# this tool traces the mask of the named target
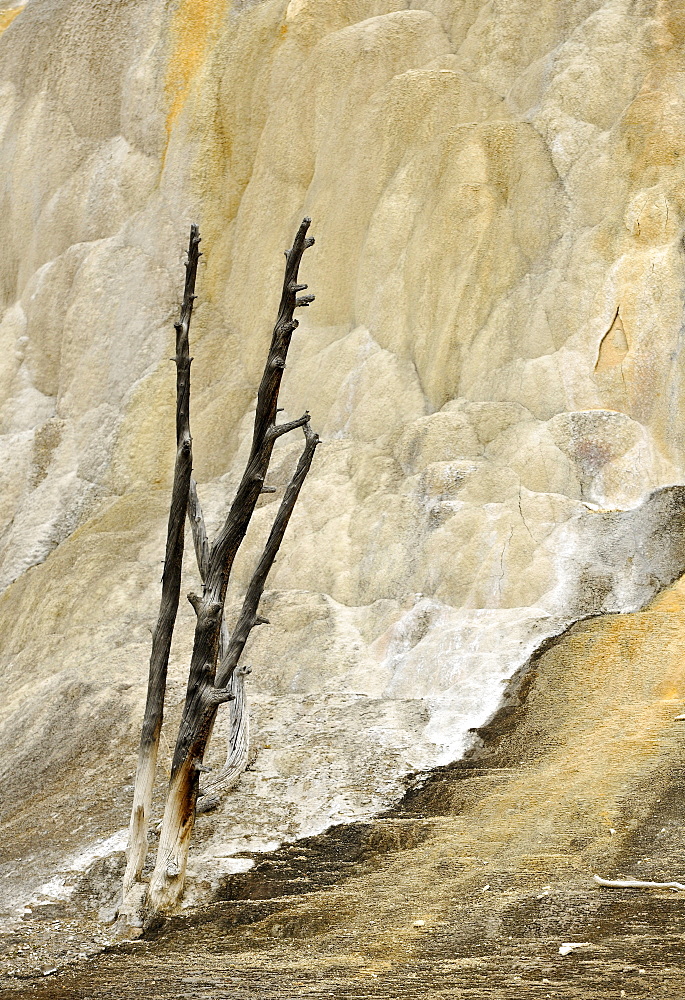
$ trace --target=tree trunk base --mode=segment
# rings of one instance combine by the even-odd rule
[[[197,773],[194,769],[192,761],[186,760],[170,782],[161,829],[156,862],[147,891],[147,914],[167,916],[179,911],[181,904],[189,846],[192,834],[197,792]]]
[[[145,903],[147,898],[148,884],[137,882],[132,885],[119,906],[118,913],[114,928],[114,935],[117,940],[131,940],[140,937],[143,932]]]

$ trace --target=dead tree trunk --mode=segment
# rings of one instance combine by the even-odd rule
[[[202,596],[188,595],[198,615],[185,704],[174,753],[156,863],[148,891],[148,907],[152,916],[175,911],[182,896],[190,839],[194,825],[199,778],[205,752],[218,707],[233,697],[228,686],[252,627],[266,622],[257,616],[257,607],[267,577],[313,457],[319,438],[309,429],[309,414],[280,425],[276,423],[278,395],[292,335],[298,324],[293,315],[296,307],[309,305],[314,296],[297,297],[307,287],[296,282],[303,252],[315,242],[306,236],[311,220],[303,220],[290,250],[286,252],[286,269],[278,316],[258,393],[252,444],[247,465],[225,522],[209,552]],[[306,446],[281,504],[263,554],[248,589],[241,614],[225,654],[217,666],[226,590],[232,566],[262,490],[276,438],[298,427],[304,427]]]
[[[168,526],[160,608],[156,627],[153,634],[146,704],[142,728],[129,833],[126,869],[123,890],[125,911],[127,898],[140,878],[147,852],[147,838],[154,781],[162,723],[169,654],[179,601],[184,543],[184,528],[192,466],[192,446],[189,417],[190,381],[189,331],[193,308],[200,239],[198,226],[192,225],[190,235],[183,301],[180,318],[176,325],[177,406],[176,411],[176,437],[177,447]]]

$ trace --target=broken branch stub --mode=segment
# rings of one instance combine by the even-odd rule
[[[184,529],[192,466],[192,443],[189,418],[190,376],[189,332],[194,303],[200,239],[198,225],[191,225],[183,299],[179,321],[175,323],[176,337],[176,439],[177,447],[169,515],[160,607],[156,626],[153,633],[145,711],[142,728],[129,833],[127,865],[124,880],[124,901],[128,892],[140,878],[147,851],[147,834],[163,712],[170,647],[179,603],[184,542]]]

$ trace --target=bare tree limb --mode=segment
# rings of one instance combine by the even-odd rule
[[[306,442],[294,474],[286,490],[261,557],[249,584],[240,614],[229,643],[227,651],[216,672],[216,684],[222,688],[226,687],[236,668],[252,629],[266,621],[258,616],[257,612],[267,578],[279,549],[302,486],[311,466],[315,450],[319,442],[319,436],[312,431],[308,423],[303,426]]]
[[[224,786],[222,778],[228,777],[233,786],[247,765],[249,750],[249,728],[248,709],[244,689],[244,677],[236,678],[236,682],[229,685],[229,739],[226,761],[221,771],[211,784],[212,792],[220,791]],[[188,517],[191,526],[198,569],[202,583],[205,582],[209,560],[210,547],[203,513],[197,490],[195,479],[191,477],[189,494]],[[225,617],[222,617],[219,645],[219,658],[223,658],[228,645],[229,635]],[[218,805],[219,800],[202,792],[196,804],[197,813],[204,812],[210,799]],[[189,593],[188,598],[198,615],[202,600],[197,594]],[[207,741],[211,741],[211,731]]]
[[[209,561],[210,547],[203,513],[197,490],[197,484],[191,475],[189,495],[188,516],[191,526],[198,569],[202,583],[205,583]],[[222,618],[219,647],[220,657],[228,646],[228,630],[224,619]],[[201,598],[193,593],[189,593],[188,598],[198,615],[201,604]]]
[[[305,422],[304,431],[307,442],[295,472],[287,488],[262,555],[248,588],[241,612],[226,654],[222,659],[218,668],[216,682],[233,694],[229,727],[229,748],[226,762],[220,773],[208,785],[207,794],[232,788],[247,765],[249,756],[249,716],[245,697],[244,678],[251,669],[237,666],[252,628],[271,623],[267,619],[256,614],[267,577],[279,548],[302,485],[310,467],[319,438]]]
[[[202,811],[205,801],[218,803],[217,793],[229,791],[234,787],[247,767],[249,760],[250,737],[249,712],[245,689],[245,678],[252,671],[250,666],[240,665],[233,673],[227,686],[234,696],[229,706],[228,735],[228,747],[226,760],[220,771],[209,779],[198,802],[198,811]]]
[[[311,220],[305,217],[299,228],[291,250],[286,252],[286,267],[278,314],[257,398],[252,445],[246,468],[223,526],[209,551],[202,606],[198,614],[183,720],[197,717],[203,684],[214,677],[207,678],[205,665],[209,663],[215,668],[219,654],[220,622],[213,625],[214,618],[210,611],[216,606],[223,608],[228,581],[235,557],[245,535],[265,479],[275,440],[271,432],[275,427],[281,378],[292,335],[297,323],[293,316],[296,305],[295,289],[300,262],[305,249],[313,244],[314,240],[306,236]],[[194,725],[181,726],[172,764],[172,776],[181,765],[188,752]]]
[[[276,439],[291,431],[307,424],[311,416],[307,411],[303,416],[294,420],[281,424],[274,424],[269,428],[267,433],[269,438]],[[264,491],[264,487],[262,487],[262,492]]]
[[[286,267],[279,309],[270,347],[258,393],[252,444],[246,469],[222,529],[211,548],[206,590],[213,599],[223,599],[234,559],[246,531],[264,481],[275,439],[268,432],[276,423],[278,395],[292,334],[299,324],[293,317],[297,302],[295,291],[299,267],[304,250],[314,244],[314,239],[305,237],[312,220],[305,218],[300,226],[290,251],[286,251]]]
[[[183,301],[179,321],[175,324],[177,381],[176,436],[177,449],[172,490],[159,615],[153,634],[146,703],[142,729],[129,834],[127,866],[124,881],[124,896],[140,878],[147,851],[147,834],[163,713],[169,655],[180,595],[181,573],[184,545],[184,528],[192,465],[192,443],[189,417],[190,379],[189,330],[192,316],[199,252],[200,237],[198,227],[191,225]]]

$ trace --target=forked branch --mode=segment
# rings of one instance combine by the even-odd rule
[[[245,673],[235,672],[229,685],[230,694],[228,748],[225,762],[221,770],[206,783],[204,791],[199,792],[200,797],[197,804],[197,811],[202,813],[209,803],[213,806],[220,804],[216,793],[234,786],[247,765],[249,757],[249,712],[245,692]],[[206,578],[210,549],[204,516],[198,494],[195,479],[191,476],[189,497],[188,516],[191,526],[198,569],[203,585]],[[225,618],[222,618],[218,654],[219,660],[223,659],[228,646],[229,636]],[[188,598],[198,614],[201,600],[197,594],[189,593]],[[262,488],[262,492],[274,492],[276,488]]]
[[[306,236],[311,219],[305,218],[299,228],[291,250],[286,252],[286,267],[278,314],[258,393],[252,444],[247,464],[224,524],[209,551],[201,605],[197,609],[197,622],[182,723],[172,762],[172,778],[181,766],[196,735],[196,726],[188,720],[196,719],[201,710],[204,684],[213,683],[219,652],[221,623],[227,586],[235,557],[244,537],[262,489],[277,435],[278,395],[290,341],[297,322],[293,317],[297,302],[296,288],[299,265],[305,249],[315,242]],[[309,420],[306,414],[300,422]]]
[[[298,272],[303,252],[315,242],[306,236],[311,220],[304,218],[290,250],[286,252],[286,268],[277,318],[258,393],[252,442],[248,461],[223,527],[207,553],[206,535],[196,498],[191,500],[191,517],[200,572],[205,577],[202,598],[193,602],[197,613],[196,628],[184,708],[172,762],[170,783],[160,837],[157,860],[150,884],[148,902],[152,913],[172,912],[180,901],[198,794],[198,772],[193,763],[203,759],[219,704],[232,696],[231,680],[251,628],[258,624],[257,607],[268,574],[302,484],[310,466],[318,439],[308,426],[309,414],[280,427],[276,424],[279,391],[292,335],[298,324],[293,311],[299,306],[308,306],[314,296],[299,297]],[[224,654],[221,637],[225,597],[232,566],[262,491],[276,438],[297,426],[305,427],[306,444],[295,475],[286,492],[263,555],[248,590],[239,621]],[[221,653],[221,670],[217,676],[217,662]]]
[[[222,623],[222,651],[214,688],[208,692],[208,700],[218,705],[226,701],[231,701],[229,744],[226,762],[220,773],[207,783],[207,791],[216,793],[225,782],[230,787],[238,778],[247,764],[249,747],[249,721],[244,689],[244,679],[250,668],[241,667],[236,669],[252,629],[271,622],[257,614],[266,581],[278,551],[301,489],[310,468],[319,437],[310,429],[308,416],[292,423],[295,427],[303,426],[306,440],[305,446],[294,474],[286,490],[261,557],[250,582],[232,638],[224,646],[224,636],[227,632],[225,622]],[[195,513],[190,522],[200,526],[196,543],[199,567],[204,553],[203,535],[206,540],[206,531],[194,481],[191,481],[191,494],[196,493],[190,504]],[[195,595],[188,595],[194,605],[200,599]]]
[[[283,286],[277,319],[273,330],[271,343],[258,392],[252,443],[248,463],[223,527],[211,548],[206,589],[213,598],[223,601],[234,558],[243,539],[263,485],[277,433],[274,435],[278,405],[278,396],[292,335],[298,324],[293,312],[298,305],[297,292],[297,277],[303,252],[314,244],[314,239],[306,236],[312,220],[305,218],[299,228],[291,249],[285,253],[286,265]],[[308,296],[307,306],[314,296]]]

